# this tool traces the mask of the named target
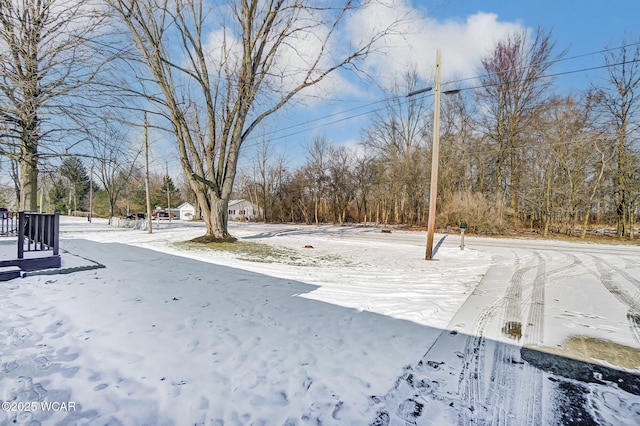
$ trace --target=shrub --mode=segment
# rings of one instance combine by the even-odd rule
[[[463,194],[458,193],[454,194],[446,194],[436,220],[437,226],[442,228],[451,227],[458,227],[462,221],[466,222],[468,227],[467,230],[474,233],[497,233],[516,228],[516,224],[505,214],[501,224],[500,222],[494,201],[479,193],[467,193]]]

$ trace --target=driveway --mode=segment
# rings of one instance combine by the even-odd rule
[[[371,424],[379,425],[432,424],[638,424],[640,417],[640,282],[640,252],[637,247],[627,246],[579,245],[547,241],[467,239],[468,246],[487,249],[495,253],[493,265],[445,330],[420,360],[401,377],[392,391],[381,397],[377,415]]]

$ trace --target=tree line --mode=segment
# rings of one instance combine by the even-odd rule
[[[475,232],[500,232],[529,229],[548,235],[551,231],[584,236],[590,226],[612,225],[617,236],[634,238],[634,229],[640,209],[640,155],[638,143],[638,100],[634,95],[640,88],[640,52],[637,42],[607,51],[602,58],[609,78],[581,93],[558,96],[548,70],[564,53],[556,53],[550,33],[539,29],[528,44],[525,34],[516,34],[500,42],[482,63],[482,74],[475,89],[456,91],[442,98],[440,169],[436,224],[440,228],[457,227],[462,220]],[[246,172],[242,180],[242,193],[260,206],[267,221],[317,223],[373,222],[377,224],[423,225],[427,218],[432,146],[432,114],[425,96],[416,100],[402,95],[420,88],[416,72],[408,72],[395,90],[390,93],[384,110],[373,115],[369,126],[363,131],[357,148],[337,146],[321,135],[306,147],[306,164],[294,170],[287,170],[285,158],[273,156],[266,141],[253,159],[253,170]]]

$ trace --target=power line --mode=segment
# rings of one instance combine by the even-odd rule
[[[276,134],[284,132],[304,126],[308,126],[301,130],[291,132],[269,139],[273,141],[285,139],[314,130],[360,117],[369,114],[377,112],[384,111],[385,107],[376,108],[371,110],[327,122],[322,122],[328,119],[356,110],[373,106],[382,103],[386,103],[401,98],[405,95],[394,95],[358,107],[309,120],[269,132],[261,136]],[[640,58],[627,61],[590,67],[586,67],[573,70],[559,72],[551,74],[546,74],[536,79],[551,78],[572,74],[584,73],[601,69],[610,68],[622,65],[640,62]],[[588,53],[577,55],[567,58],[561,58],[551,61],[549,61],[539,64],[550,65],[561,62],[605,53],[640,45],[640,42],[627,44],[613,48],[604,49]],[[473,81],[483,78],[487,78],[498,73],[468,77],[463,79],[453,80],[442,83],[443,86],[468,81]],[[495,84],[489,84],[485,85],[479,85],[456,89],[462,91],[475,90],[495,86]],[[259,145],[257,143],[243,145],[247,148],[249,148]],[[420,98],[431,97],[434,94],[427,93]],[[520,70],[536,66],[536,64],[532,64],[527,67],[522,68]],[[252,140],[259,137],[249,137],[248,140]],[[309,126],[315,123],[321,123],[314,126]],[[420,89],[415,92],[421,92]]]
[[[576,55],[569,57],[560,57],[550,61],[539,62],[515,69],[517,71],[523,71],[533,67],[550,66],[558,63],[582,58],[606,53],[624,49],[635,46],[640,46],[640,40],[639,42],[626,44],[612,48],[608,48],[593,52]],[[467,81],[474,81],[483,78],[487,78],[501,74],[501,72],[497,72],[495,73],[485,74],[480,76],[468,77],[443,83],[443,85],[466,82]],[[573,71],[567,72],[567,74],[580,71]],[[585,70],[589,70],[592,68],[585,68]],[[594,67],[593,69],[598,69],[598,67]]]
[[[262,136],[266,136],[282,132],[282,131],[292,129],[335,117],[351,112],[370,107],[381,103],[385,103],[395,98],[399,98],[402,96],[396,95],[362,105],[349,109],[341,111],[314,119],[292,125],[283,129],[279,129],[263,133]],[[370,112],[374,112],[383,109],[381,108],[375,110],[357,114],[353,116],[346,117],[347,119],[352,117],[356,118],[360,116],[365,115]],[[337,123],[346,120],[344,119],[339,119],[325,124],[327,125]],[[248,140],[258,138],[258,136],[253,136],[248,138]],[[279,137],[274,139],[281,139]],[[299,132],[294,134],[301,133]]]
[[[243,145],[243,149],[251,148],[260,145],[259,141],[252,143],[247,142],[271,135],[282,134],[269,139],[272,141],[277,141],[357,118],[385,110],[387,106],[374,107],[378,105],[396,100],[400,100],[400,106],[411,101],[404,99],[405,95],[393,95],[359,106],[281,128],[264,133],[260,136],[250,136]],[[552,65],[558,63],[606,53],[640,45],[640,42],[636,42],[583,54],[530,65],[520,70],[536,66],[545,65]],[[543,75],[536,78],[540,79],[587,72],[640,62],[640,58],[616,63],[576,69]],[[443,86],[486,78],[500,73],[494,73],[443,82]],[[460,91],[476,90],[493,86],[497,84],[486,84],[459,88]],[[434,95],[430,93],[426,93],[416,99],[423,99]],[[180,159],[170,160],[171,164],[179,165]],[[361,110],[366,108],[366,111],[344,116],[349,113]],[[338,119],[327,121],[335,117],[342,117]],[[306,128],[299,130],[294,130],[304,126]]]

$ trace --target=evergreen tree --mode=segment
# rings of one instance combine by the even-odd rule
[[[49,192],[50,201],[53,206],[55,211],[60,211],[64,212],[69,210],[70,207],[68,203],[69,197],[69,188],[65,180],[61,178],[57,178],[54,182],[52,187]]]
[[[175,185],[171,177],[167,175],[162,177],[162,184],[160,187],[156,187],[156,191],[152,191],[151,197],[152,205],[167,207],[167,191],[168,189],[171,206],[174,207],[179,205],[180,197],[180,191]]]
[[[82,162],[77,157],[69,157],[63,161],[59,170],[60,174],[67,180],[68,186],[68,197],[67,210],[78,210],[79,206],[82,210],[82,208],[88,207],[88,199],[90,188],[90,179],[86,169]]]

